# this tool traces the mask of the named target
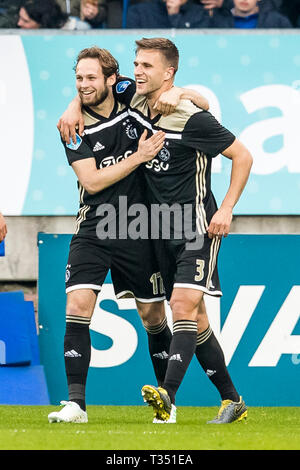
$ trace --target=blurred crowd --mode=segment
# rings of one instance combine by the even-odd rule
[[[300,0],[0,0],[0,28],[15,28],[28,29],[53,28],[67,30],[85,30],[101,28],[149,28],[153,29],[176,28],[184,29],[193,28],[238,28],[243,29],[266,28],[300,28]]]

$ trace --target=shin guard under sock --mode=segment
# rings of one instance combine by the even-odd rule
[[[158,387],[162,385],[164,380],[168,364],[169,351],[170,345],[172,338],[172,334],[168,326],[166,316],[161,323],[157,325],[153,326],[144,326],[147,333],[149,350],[150,355],[158,385]]]
[[[239,401],[240,397],[235,388],[231,379],[225,363],[224,355],[222,349],[213,332],[210,326],[197,336],[197,345],[195,354],[201,366],[210,380],[215,386],[219,392],[222,400],[229,399],[233,401]]]
[[[170,347],[168,365],[165,380],[163,386],[167,391],[173,404],[175,404],[175,395],[183,379],[187,369],[194,354],[196,346],[197,334],[197,322],[189,320],[179,320],[174,323],[173,328],[173,336]]]
[[[65,367],[68,385],[69,396],[69,400],[77,403],[84,411],[86,410],[85,395],[85,389],[87,377],[91,354],[91,344],[89,327],[90,319],[76,316],[66,316],[66,327],[64,339],[64,353]]]

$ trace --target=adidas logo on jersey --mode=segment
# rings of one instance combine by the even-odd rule
[[[93,150],[94,152],[102,150],[106,147],[98,141],[97,142],[94,147]]]
[[[169,356],[168,355],[166,351],[163,351],[159,353],[155,353],[154,352],[153,357],[155,357],[159,359],[168,359]]]
[[[81,354],[80,354],[76,351],[74,349],[66,352],[65,352],[64,356],[67,357],[81,357]]]
[[[209,378],[210,377],[216,373],[216,370],[213,370],[207,369],[206,374]]]
[[[169,360],[172,361],[170,360],[174,360],[178,361],[183,362],[181,358],[180,354],[175,354],[171,356]]]

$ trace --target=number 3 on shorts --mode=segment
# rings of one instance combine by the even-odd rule
[[[198,274],[195,275],[194,280],[197,281],[201,281],[204,277],[204,271],[205,261],[203,260],[197,259],[196,262],[196,270]]]

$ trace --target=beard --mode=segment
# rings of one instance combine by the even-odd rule
[[[81,100],[84,105],[89,106],[95,107],[99,105],[104,102],[108,95],[109,91],[108,87],[105,84],[105,88],[99,93],[96,93],[96,97],[95,97],[94,101],[89,101],[88,97],[84,96],[86,95],[81,94]]]

